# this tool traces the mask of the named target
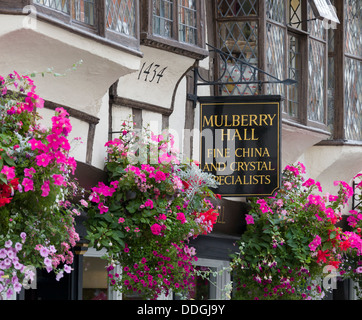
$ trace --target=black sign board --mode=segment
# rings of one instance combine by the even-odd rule
[[[200,105],[200,128],[201,132],[200,151],[200,164],[203,171],[214,174],[219,184],[216,192],[224,196],[232,197],[249,196],[271,196],[280,186],[281,119],[280,110],[281,96],[219,96],[217,97],[199,97]]]

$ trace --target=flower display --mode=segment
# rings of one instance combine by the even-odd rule
[[[86,223],[90,245],[98,249],[106,248],[110,283],[114,289],[126,294],[138,293],[145,298],[155,298],[162,293],[185,291],[190,290],[194,284],[194,272],[193,263],[196,259],[194,248],[189,246],[189,240],[201,234],[211,232],[218,215],[210,200],[214,195],[210,188],[216,188],[216,182],[212,176],[201,171],[195,162],[183,165],[177,158],[172,135],[165,133],[156,136],[146,128],[138,134],[132,127],[132,121],[126,121],[122,123],[121,136],[106,143],[108,157],[106,163],[109,180],[107,184],[101,182],[90,190],[88,201],[83,202],[83,210],[87,211],[88,218]],[[122,266],[122,276],[114,272],[116,266]]]
[[[284,169],[282,186],[273,197],[250,199],[251,209],[246,217],[247,229],[238,243],[240,251],[233,256],[231,266],[235,273],[235,299],[320,299],[329,288],[324,286],[322,279],[327,275],[326,270],[333,271],[337,274],[343,274],[342,266],[345,260],[345,255],[348,251],[353,256],[360,258],[361,254],[361,233],[357,233],[360,221],[356,214],[350,216],[349,221],[356,227],[355,231],[344,231],[335,225],[342,219],[341,210],[345,207],[353,192],[352,188],[346,183],[342,181],[334,182],[339,188],[338,195],[322,194],[322,187],[319,182],[312,179],[305,179],[306,171],[302,162],[294,166],[288,166]],[[356,274],[359,270],[356,264],[353,269]]]
[[[343,253],[342,263],[340,267],[341,271],[340,272],[343,277],[346,278],[352,279],[354,284],[354,288],[356,291],[356,296],[358,299],[362,299],[362,241],[361,239],[362,235],[361,230],[362,232],[362,174],[359,174],[354,178],[357,182],[355,188],[355,198],[357,205],[355,209],[349,211],[349,214],[347,218],[349,229],[343,236],[340,246]]]
[[[45,101],[36,94],[36,87],[31,77],[19,75],[16,71],[4,78],[0,76],[0,119],[1,123],[0,136],[0,294],[5,293],[8,298],[14,293],[19,293],[24,283],[34,280],[34,268],[45,268],[48,272],[55,271],[57,280],[61,278],[64,272],[69,273],[73,258],[71,249],[79,238],[74,227],[74,214],[70,209],[68,198],[74,190],[70,189],[70,174],[75,172],[76,164],[75,159],[69,156],[69,146],[68,136],[72,128],[66,111],[61,108],[56,109],[51,128],[43,128],[39,123],[40,117],[37,110],[43,107]]]

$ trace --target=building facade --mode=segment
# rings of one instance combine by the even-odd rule
[[[354,176],[362,171],[362,90],[361,63],[362,57],[361,0],[334,1],[339,23],[317,16],[314,1],[299,0],[66,0],[0,0],[0,75],[7,75],[15,70],[19,73],[45,72],[44,78],[38,75],[34,78],[39,94],[45,101],[45,107],[41,112],[45,124],[49,123],[54,109],[60,105],[70,113],[74,137],[81,137],[82,143],[75,146],[72,152],[78,163],[76,176],[82,186],[89,189],[104,178],[105,143],[118,135],[122,121],[132,115],[137,129],[147,125],[156,133],[166,128],[172,133],[184,159],[200,157],[199,97],[228,96],[282,95],[282,122],[282,167],[301,160],[312,177],[326,187],[324,191],[334,192],[333,180],[343,180],[351,184]],[[58,283],[46,273],[39,271],[37,275],[37,289],[26,290],[13,299],[35,300],[40,299],[123,299],[108,288],[104,262],[100,258],[103,253],[88,247],[82,237],[76,252],[73,273]],[[233,244],[243,230],[242,216],[246,210],[245,198],[223,199],[219,220],[212,234],[198,238],[194,244],[198,253],[200,266],[220,271],[228,265],[229,255],[235,248]],[[206,283],[206,298],[223,298],[221,290],[230,280],[230,274],[225,272],[215,278],[216,287]],[[343,298],[353,299],[353,292],[344,283]],[[80,236],[84,235],[81,222],[82,216],[77,226]],[[49,68],[60,75],[56,77],[46,73]]]

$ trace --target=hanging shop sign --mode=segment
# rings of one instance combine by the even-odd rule
[[[272,196],[280,186],[281,144],[281,135],[280,96],[220,96],[216,97],[199,97],[200,105],[200,164],[203,171],[214,174],[219,184],[216,192],[224,196],[234,197],[253,196]]]

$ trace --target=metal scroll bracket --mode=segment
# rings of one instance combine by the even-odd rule
[[[197,64],[194,69],[194,94],[187,94],[187,99],[193,101],[195,107],[198,100],[197,90],[198,86],[205,86],[218,85],[222,86],[229,85],[248,85],[253,84],[257,85],[260,93],[263,84],[276,84],[293,85],[297,83],[297,81],[289,78],[281,80],[265,71],[258,68],[244,60],[234,57],[231,53],[227,53],[209,44],[205,44],[210,48],[209,51],[211,52],[215,52],[220,59],[225,63],[225,67],[222,73],[217,80],[212,80],[204,79],[200,73]],[[241,75],[239,81],[222,81],[225,77],[227,70],[228,61],[234,63],[232,64],[238,65],[241,70],[243,70],[244,66],[249,67],[252,71],[252,79],[257,79],[260,73],[264,74],[271,80],[263,80],[245,81]]]

